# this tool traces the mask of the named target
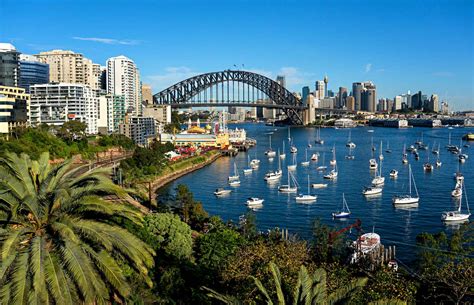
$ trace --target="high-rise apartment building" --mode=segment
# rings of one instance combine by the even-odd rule
[[[328,97],[328,82],[329,80],[326,74],[323,81],[324,83],[324,96],[325,98]]]
[[[138,70],[134,62],[130,59],[124,56],[120,56],[107,59],[107,93],[124,96],[127,113],[132,113],[136,115],[141,114],[141,98],[140,79]]]
[[[81,54],[66,50],[53,50],[34,55],[42,62],[48,64],[50,68],[49,73],[49,81],[57,83],[82,84],[87,85],[91,88],[96,90],[100,89],[100,65],[93,64],[91,60],[86,58]]]
[[[171,116],[172,110],[170,105],[147,105],[147,106],[143,108],[143,116],[146,117],[152,117],[159,123],[163,124],[167,124],[171,123]]]
[[[19,56],[20,54],[11,43],[0,43],[0,86],[18,87],[19,83],[20,71]]]
[[[16,87],[0,86],[0,133],[10,133],[13,128],[20,127],[26,127],[27,125],[29,112],[30,100],[30,95],[25,92],[25,89]]]
[[[29,86],[37,84],[45,84],[49,82],[49,65],[45,63],[40,62],[39,59],[31,55],[21,54],[19,58],[20,60],[20,71],[19,87],[24,88],[28,94],[29,92]]]
[[[51,125],[59,126],[70,120],[77,120],[87,124],[86,132],[89,134],[97,134],[98,130],[97,126],[98,112],[98,107],[99,99],[94,91],[90,86],[81,84],[53,83],[51,84],[39,84],[30,86],[31,101],[30,108],[30,123],[34,126],[44,123]]]
[[[402,97],[399,95],[398,95],[394,97],[393,102],[393,107],[392,111],[394,111],[401,110],[402,108]]]

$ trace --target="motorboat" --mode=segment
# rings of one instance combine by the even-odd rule
[[[376,150],[376,148],[373,142],[373,136],[371,139],[371,150],[374,151]]]
[[[435,145],[433,145],[432,153],[436,155],[439,155],[440,151],[440,143],[438,143],[438,146],[436,150]]]
[[[289,171],[288,172],[288,184],[279,186],[279,191],[283,193],[293,193],[297,192],[298,188],[298,185],[296,180],[293,174]],[[290,183],[293,182],[293,185]]]
[[[223,196],[231,193],[232,191],[233,190],[228,190],[223,188],[219,188],[215,190],[214,193],[215,196]]]
[[[314,183],[310,185],[312,186],[310,187],[318,189],[319,188],[325,188],[329,185],[328,184],[318,183]]]
[[[464,191],[464,196],[466,200],[467,213],[461,213],[462,205],[462,193],[463,195],[462,189],[466,190],[464,182],[461,182],[461,188],[460,186],[461,192],[460,199],[458,209],[454,211],[451,211],[443,212],[441,217],[442,221],[447,222],[465,221],[468,220],[471,215],[470,211],[469,206],[467,195]]]
[[[318,144],[322,145],[324,144],[324,140],[321,139],[320,134],[320,126],[317,131],[317,136],[315,140],[315,143]]]
[[[419,196],[414,177],[412,173],[411,167],[409,164],[409,174],[408,172],[409,180],[409,193],[407,194],[394,196],[392,199],[393,204],[396,206],[410,205],[417,204],[419,201]],[[416,196],[412,196],[412,183],[413,183],[416,194]]]
[[[390,172],[390,177],[394,178],[398,177],[398,171],[394,169],[393,168]]]
[[[373,129],[369,129],[368,131],[367,129],[367,132],[372,133],[375,131]]]
[[[309,174],[308,177],[308,193],[306,194],[300,194],[295,198],[296,202],[312,202],[316,200],[317,198],[317,196],[310,193],[310,189]]]
[[[375,170],[379,167],[378,166],[376,159],[373,159],[373,158],[369,160],[369,169],[371,170]]]
[[[349,130],[349,134],[347,144],[346,142],[346,147],[353,148],[357,147],[356,146],[356,145],[353,141],[352,143],[351,136],[351,130]]]
[[[256,197],[250,197],[246,202],[247,206],[258,206],[263,204],[264,200],[265,199],[261,199]]]
[[[382,193],[383,189],[382,187],[376,186],[367,186],[366,188],[365,186],[362,192],[363,195],[374,195]]]
[[[344,193],[343,192],[342,208],[341,210],[336,212],[332,213],[332,217],[335,218],[349,218],[351,213],[349,208],[345,199]]]
[[[234,174],[229,176],[228,179],[229,182],[239,180],[240,177],[237,170],[237,166],[235,162],[234,163]]]

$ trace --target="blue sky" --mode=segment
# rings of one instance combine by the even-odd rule
[[[0,15],[0,41],[13,43],[21,53],[33,54],[54,48],[69,49],[82,53],[95,62],[105,64],[106,58],[123,54],[133,59],[140,68],[143,81],[152,84],[154,92],[197,73],[227,69],[236,64],[274,78],[279,74],[286,74],[289,90],[300,91],[304,84],[314,88],[314,81],[329,75],[329,88],[335,90],[340,86],[350,88],[353,81],[373,80],[378,87],[378,97],[391,97],[404,92],[422,90],[425,94],[437,93],[443,99],[447,99],[457,110],[474,108],[474,23],[473,19],[474,1],[466,0],[438,1],[426,0],[336,1],[264,1],[260,0],[236,1],[140,1],[94,1],[0,0],[0,12],[14,12]]]

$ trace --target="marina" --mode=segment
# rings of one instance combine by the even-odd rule
[[[439,160],[444,165],[427,172],[422,168],[428,154],[432,154],[431,150],[419,150],[420,160],[416,160],[412,152],[405,156],[407,163],[403,163],[404,145],[408,148],[420,139],[420,128],[396,129],[377,127],[359,127],[350,129],[352,140],[357,143],[357,148],[353,150],[354,160],[346,160],[348,129],[321,128],[320,137],[325,139],[325,143],[307,147],[308,140],[313,141],[318,137],[318,128],[290,128],[293,145],[300,150],[286,159],[276,158],[272,163],[264,156],[264,152],[269,146],[269,137],[265,134],[267,127],[262,124],[239,124],[238,128],[244,128],[249,136],[257,140],[258,145],[247,152],[241,152],[234,158],[220,158],[208,166],[178,179],[159,190],[159,194],[169,194],[179,183],[186,184],[211,215],[219,215],[225,220],[237,221],[248,209],[245,203],[249,196],[254,196],[265,200],[265,205],[255,211],[258,227],[262,232],[275,227],[284,228],[304,238],[310,238],[313,221],[319,218],[324,223],[339,229],[347,225],[343,220],[335,222],[331,215],[341,204],[342,192],[350,205],[351,217],[361,219],[368,232],[373,226],[385,245],[397,245],[397,257],[405,261],[411,261],[417,234],[424,232],[453,231],[460,224],[447,224],[439,218],[444,211],[457,211],[459,199],[451,196],[456,176],[466,178],[465,186],[468,196],[474,192],[474,176],[472,160],[468,159],[463,163],[458,162],[458,155],[449,153],[445,147],[449,142],[450,133],[452,143],[458,143],[462,136],[469,132],[469,128],[450,129],[446,128],[423,129],[423,142],[440,150]],[[385,181],[382,192],[372,195],[364,195],[361,191],[373,181],[379,171],[369,169],[369,159],[378,157],[380,148],[373,152],[371,136],[374,144],[390,140],[390,148],[394,153],[384,155],[382,175],[390,178]],[[228,187],[228,177],[234,174],[234,160],[240,170],[248,166],[248,153],[252,159],[261,159],[260,166],[251,173],[240,178],[240,185],[232,187],[232,193],[218,198],[212,193],[219,187]],[[408,165],[411,166],[420,198],[417,207],[395,207],[391,201],[394,196],[406,194],[409,190]],[[320,157],[309,164],[291,171],[297,181],[303,184],[302,188],[294,189],[294,182],[290,176],[291,193],[279,192],[279,185],[288,184],[288,166],[306,161],[305,148],[310,156],[317,153]],[[272,135],[273,150],[289,154],[288,131],[286,127],[279,127]],[[311,188],[311,195],[317,196],[317,200],[308,204],[297,204],[296,199],[300,192],[306,194],[308,175]],[[322,178],[334,168],[324,163],[333,158],[333,147],[337,164],[338,178],[333,180]],[[271,184],[264,179],[266,173],[277,171],[280,166],[283,170],[282,175]],[[463,148],[463,153],[470,155],[470,148]],[[396,169],[396,178],[388,173]],[[373,130],[368,138],[368,130]],[[286,146],[283,152],[283,141]]]

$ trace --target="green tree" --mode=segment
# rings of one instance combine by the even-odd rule
[[[57,132],[58,136],[65,140],[69,142],[81,140],[86,137],[85,136],[85,132],[87,127],[87,124],[77,120],[71,120],[66,122],[60,127],[59,128]]]
[[[198,259],[198,263],[205,268],[208,269],[218,270],[222,268],[226,262],[228,257],[234,254],[239,247],[244,243],[244,240],[239,233],[229,228],[214,230],[206,234],[202,234],[196,241],[197,244],[196,249]]]
[[[157,251],[160,250],[170,257],[174,257],[178,259],[190,259],[192,256],[193,247],[192,232],[190,227],[180,219],[178,215],[167,213],[156,213],[145,216],[144,227],[149,237],[149,242]]]
[[[103,173],[95,171],[79,175],[72,169],[70,160],[56,166],[50,166],[48,153],[43,153],[38,160],[31,160],[26,154],[18,155],[8,152],[0,161],[0,242],[0,304],[48,303],[61,304],[95,303],[100,304],[110,303],[114,298],[125,299],[130,293],[130,287],[121,266],[130,266],[149,286],[153,285],[146,271],[153,265],[153,250],[128,231],[120,227],[116,222],[128,220],[139,225],[142,221],[141,215],[130,207],[105,200],[103,196],[109,195],[122,196],[124,192],[112,183]]]
[[[186,185],[180,184],[176,190],[176,194],[175,203],[177,206],[178,212],[182,217],[185,222],[189,224],[192,228],[199,231],[203,229],[205,224],[209,217],[208,213],[204,209],[201,202],[194,200],[193,194]]]
[[[348,299],[357,288],[365,286],[367,282],[367,278],[360,278],[352,280],[349,284],[328,294],[326,280],[327,276],[326,271],[321,268],[317,269],[311,276],[305,266],[301,266],[298,274],[297,283],[293,286],[288,287],[284,285],[280,271],[278,267],[275,263],[271,262],[268,266],[271,272],[274,285],[271,290],[266,288],[258,278],[252,277],[256,286],[263,297],[263,300],[257,299],[257,304],[277,304],[281,305],[290,304],[333,304],[344,299]],[[240,304],[241,302],[236,298],[222,295],[209,288],[203,288],[209,292],[209,296],[219,300],[226,304]]]

